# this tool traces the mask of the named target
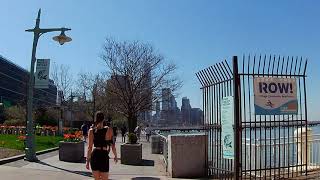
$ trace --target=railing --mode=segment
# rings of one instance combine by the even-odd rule
[[[317,166],[315,167],[320,168],[320,134],[316,134],[318,135],[313,135],[313,139],[308,139],[308,143],[310,143],[310,148],[312,153],[309,155],[311,155],[309,163],[310,166]]]
[[[305,171],[305,167],[307,167],[308,171],[319,170],[320,168],[320,134],[315,134],[313,135],[308,135],[308,145],[305,144],[306,139],[304,135],[304,137],[292,136],[284,138],[284,137],[279,138],[275,139],[251,139],[247,138],[242,140],[242,149],[243,147],[242,156],[243,157],[242,162],[242,169],[247,171],[254,169],[258,170],[261,169],[270,169],[274,167],[288,167],[286,168],[282,168],[281,174],[288,172],[288,173]],[[255,172],[258,174],[258,171]]]

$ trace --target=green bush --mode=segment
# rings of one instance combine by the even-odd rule
[[[136,134],[132,133],[129,133],[128,136],[128,140],[130,144],[136,144],[137,142],[137,138]]]
[[[56,126],[57,124],[57,118],[58,120],[57,114],[58,114],[54,109],[46,108],[41,108],[37,109],[35,117],[36,124],[39,124],[41,126]]]

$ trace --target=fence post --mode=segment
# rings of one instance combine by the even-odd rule
[[[241,128],[240,123],[241,123],[240,96],[240,80],[238,72],[238,61],[237,56],[233,56],[233,83],[234,89],[233,87],[234,93],[233,91],[234,97],[234,141],[235,152],[234,157],[235,155],[234,164],[234,179],[237,180],[239,179],[241,165],[240,158],[240,148],[241,132]]]

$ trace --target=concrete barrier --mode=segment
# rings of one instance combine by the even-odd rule
[[[187,134],[183,135],[168,135],[168,172],[171,177],[176,178],[198,178],[206,176],[206,169],[205,165],[206,159],[206,148],[207,136],[203,134]]]

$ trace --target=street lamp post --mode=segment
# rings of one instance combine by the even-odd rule
[[[26,144],[26,149],[25,147],[26,155],[26,160],[32,162],[37,161],[37,159],[35,149],[34,123],[32,117],[33,101],[34,79],[34,68],[36,60],[36,50],[39,38],[39,37],[45,33],[50,32],[59,31],[62,33],[58,36],[56,36],[53,38],[56,42],[57,40],[61,46],[62,45],[66,42],[70,42],[72,40],[71,38],[66,36],[64,32],[72,29],[64,28],[56,28],[42,29],[38,26],[40,26],[40,19],[41,9],[39,9],[35,27],[31,29],[26,30],[26,32],[33,32],[34,36],[33,42],[32,53],[30,71],[29,82],[28,86],[27,107],[27,123]]]

